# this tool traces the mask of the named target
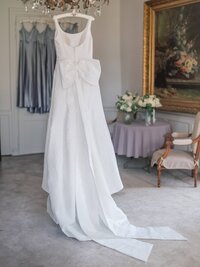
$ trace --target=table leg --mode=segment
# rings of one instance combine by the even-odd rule
[[[144,170],[148,172],[149,173],[151,173],[151,157],[147,157],[146,159],[145,157],[146,163],[146,167],[145,165]]]

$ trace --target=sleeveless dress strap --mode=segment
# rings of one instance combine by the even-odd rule
[[[60,26],[56,17],[54,16],[53,18],[56,28],[60,27]]]
[[[90,30],[91,29],[91,25],[92,19],[88,18],[90,19],[87,19],[87,22],[85,27],[83,31],[87,31],[89,29]],[[55,16],[53,16],[53,19],[55,23],[56,28],[60,30],[61,30],[61,27],[58,21],[58,18]]]
[[[60,24],[59,24],[57,16],[53,16],[53,19],[56,25],[56,26],[60,27]],[[86,18],[87,22],[85,27],[88,27],[86,26],[91,25],[92,19],[88,18],[87,20]],[[68,18],[70,18],[69,16]],[[80,16],[80,18],[81,18],[81,17]],[[91,18],[92,18],[92,17],[91,16]]]
[[[84,36],[84,41],[83,39],[82,44],[83,42],[84,44],[88,37],[89,36],[91,35],[91,24],[92,20],[90,19],[89,18],[86,24],[86,25],[83,30],[74,34],[72,33],[65,32],[61,27],[59,23],[57,18],[55,17],[53,17],[53,18],[55,22],[55,32],[59,34],[64,35],[64,34],[68,36],[69,39],[74,37],[72,36],[75,35],[79,34],[80,36]],[[75,47],[79,47],[82,45],[79,45]]]

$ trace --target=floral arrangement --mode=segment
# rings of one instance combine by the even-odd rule
[[[168,69],[170,69],[170,71],[168,73],[169,77],[180,77],[188,79],[192,77],[196,73],[198,72],[198,64],[197,59],[193,56],[189,54],[185,51],[175,51],[169,56],[168,61]]]
[[[172,34],[172,38],[171,42],[174,46],[171,46],[170,52],[168,55],[166,67],[167,75],[170,77],[189,79],[194,78],[195,75],[199,70],[198,54],[195,48],[196,44],[196,36],[193,36],[187,33],[190,32],[188,20],[190,19],[186,12],[185,7],[182,7],[178,18]]]
[[[146,109],[145,119],[145,123],[147,126],[155,123],[156,122],[155,113],[155,108],[161,107],[162,106],[159,99],[156,95],[149,95],[147,94],[140,98],[140,100],[138,102],[138,106],[142,108]]]
[[[128,91],[126,93],[121,96],[118,96],[118,101],[117,99],[116,105],[117,109],[122,112],[123,116],[122,118],[124,122],[128,124],[132,123],[133,119],[133,114],[137,114],[138,109],[146,109],[145,119],[146,125],[150,125],[151,123],[155,123],[156,119],[155,118],[155,108],[161,107],[162,106],[159,99],[156,95],[149,95],[147,94],[141,97]]]
[[[118,101],[116,102],[116,106],[119,111],[130,113],[135,113],[137,112],[139,107],[138,106],[138,102],[140,98],[140,97],[133,93],[128,91],[126,91],[126,93],[121,96],[118,96]]]
[[[150,113],[154,111],[152,110],[155,108],[157,108],[162,106],[158,97],[155,96],[157,95],[149,95],[147,94],[145,95],[139,99],[138,104],[139,107],[147,109]]]

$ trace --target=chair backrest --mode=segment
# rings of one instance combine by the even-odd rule
[[[196,115],[194,123],[192,135],[192,139],[193,139],[197,138],[200,134],[200,113],[199,111]],[[196,153],[197,148],[197,144],[194,144],[192,147],[193,153]]]

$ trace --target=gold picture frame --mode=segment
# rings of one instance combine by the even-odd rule
[[[189,33],[188,26],[194,13],[192,10],[200,9],[200,0],[152,0],[144,2],[144,42],[143,65],[143,94],[155,94],[160,98],[162,105],[161,111],[162,110],[177,112],[194,113],[200,111],[200,50],[196,51],[192,46],[192,53],[181,51],[187,48],[178,48],[176,42],[180,44],[180,41],[188,42],[187,49],[188,50],[189,44],[194,46],[194,32],[192,36],[186,38],[187,30]],[[187,70],[184,67],[182,58],[183,56],[192,62]],[[176,26],[178,37],[173,37],[169,29]],[[200,21],[197,21],[196,30],[198,30]],[[186,19],[188,24],[181,25],[181,22],[186,21]],[[177,16],[187,15],[187,18],[177,17]],[[167,47],[168,45],[173,43],[174,40],[174,46]],[[166,25],[173,21],[174,18],[174,24],[170,25]],[[167,20],[166,14],[172,18]],[[192,20],[193,30],[195,21]],[[159,48],[163,52],[159,54]],[[198,38],[198,43],[199,45],[200,38]],[[182,33],[182,37],[178,36]],[[160,65],[165,64],[161,68]],[[174,36],[176,31],[174,30]]]

